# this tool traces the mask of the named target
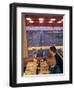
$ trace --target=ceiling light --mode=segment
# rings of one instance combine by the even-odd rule
[[[32,20],[32,19],[28,17],[28,18],[25,19],[27,20]]]
[[[29,23],[34,23],[34,21],[30,20]]]
[[[39,21],[43,21],[45,19],[43,18],[39,18]]]
[[[62,23],[61,19],[60,21],[57,21],[57,23]]]
[[[39,18],[39,23],[43,23],[44,22],[44,18]]]
[[[53,21],[48,21],[48,23],[53,23]]]
[[[57,20],[54,18],[49,19],[52,21],[53,21]]]

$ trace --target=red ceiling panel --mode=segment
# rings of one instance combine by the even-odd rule
[[[25,15],[26,26],[53,26],[51,27],[56,26],[61,26],[59,27],[63,26],[63,22],[59,23],[56,23],[59,21],[63,19],[63,15],[59,16],[60,15]],[[43,23],[39,23],[39,18],[43,18],[44,20],[44,22]],[[27,21],[26,18],[31,18],[34,23],[30,23],[28,19]],[[47,23],[53,18],[55,18],[55,22],[54,20],[53,23]]]

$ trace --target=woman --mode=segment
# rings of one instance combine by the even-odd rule
[[[57,62],[58,61],[56,57],[56,49],[53,45],[51,48],[50,46],[50,51],[49,55],[47,59],[47,61],[49,68],[49,72],[50,74],[61,73],[61,69]],[[60,64],[61,64],[61,63],[60,62]]]

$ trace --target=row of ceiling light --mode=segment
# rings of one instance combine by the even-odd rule
[[[48,22],[48,23],[52,23],[57,20],[56,19],[56,18],[51,18]],[[34,23],[34,21],[29,17],[25,19],[28,21],[30,22],[28,23]],[[39,22],[40,23],[44,23],[44,18],[38,18]],[[56,22],[58,23],[62,23],[63,21],[63,19],[62,19],[58,21]]]

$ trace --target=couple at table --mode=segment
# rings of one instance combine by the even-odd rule
[[[56,52],[56,50],[55,46],[51,46],[49,50],[49,53],[46,59],[47,63],[49,67],[49,73],[52,74],[59,73],[63,73],[63,61],[60,57]],[[33,53],[34,55],[35,53],[35,57],[43,57],[43,50],[41,49],[40,48],[39,53],[35,52],[35,49]]]

